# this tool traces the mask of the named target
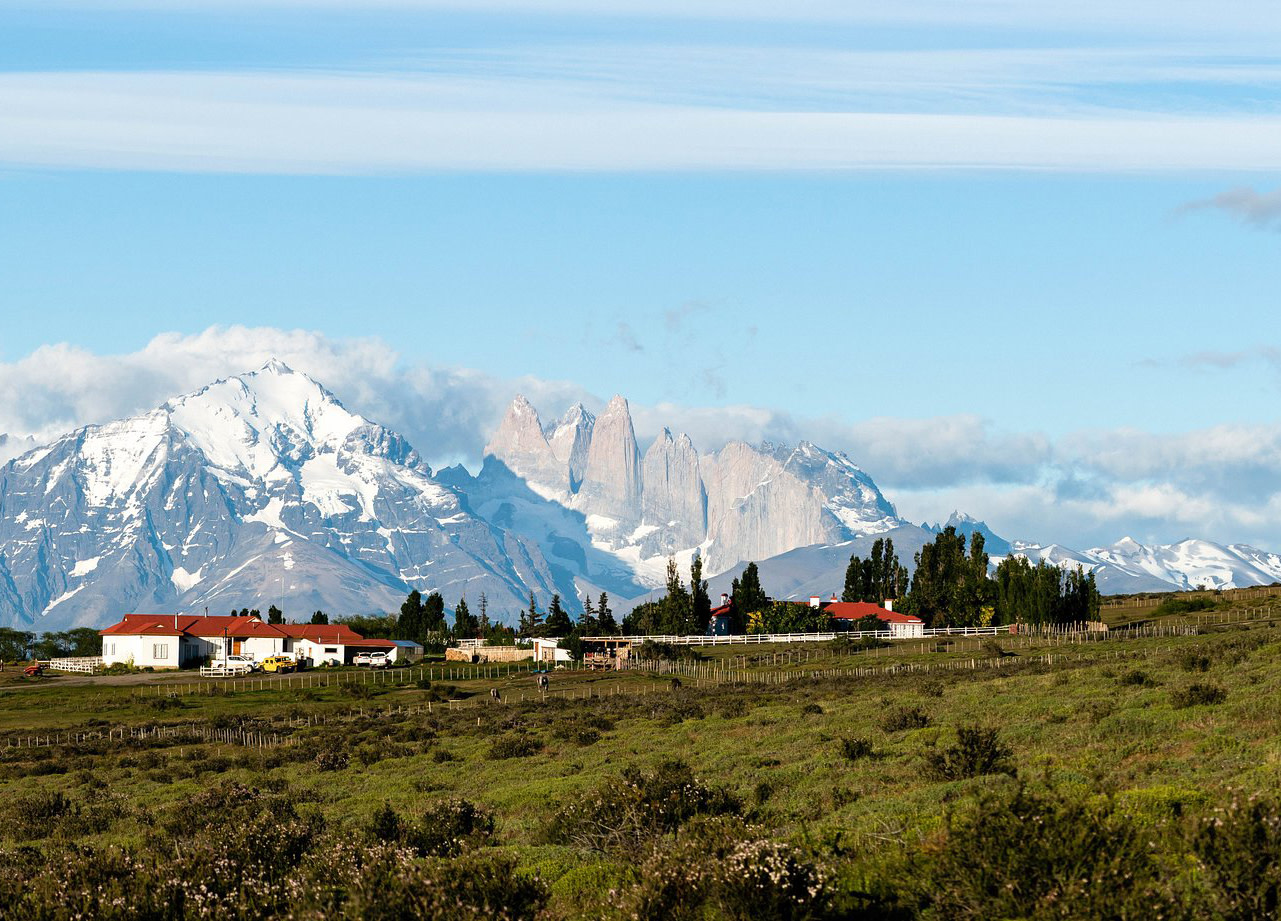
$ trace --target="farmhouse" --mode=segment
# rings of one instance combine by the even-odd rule
[[[219,616],[148,614],[129,614],[119,623],[100,631],[103,643],[102,658],[105,666],[123,662],[138,667],[170,669],[198,666],[208,659],[216,660],[226,655],[242,655],[258,660],[277,654],[288,654],[312,664],[345,664],[359,651],[391,651],[396,648],[391,641],[364,638],[346,625],[269,624],[252,615]]]
[[[924,635],[924,621],[915,616],[893,611],[891,607],[884,607],[868,602],[844,602],[833,600],[821,605],[824,611],[830,614],[839,629],[850,629],[852,624],[870,615],[887,625],[892,638],[920,637]]]

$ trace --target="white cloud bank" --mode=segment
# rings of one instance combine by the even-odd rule
[[[1127,532],[1141,540],[1170,541],[1192,536],[1281,550],[1281,425],[1219,426],[1182,433],[1158,434],[1133,430],[1078,432],[1055,440],[1038,433],[1004,433],[978,415],[927,419],[805,419],[777,409],[740,405],[713,408],[666,404],[632,406],[638,437],[645,441],[665,426],[688,432],[703,451],[732,439],[794,442],[803,438],[846,452],[874,477],[907,518],[937,520],[955,507],[984,518],[1005,536],[1084,546],[1109,542]],[[320,380],[354,410],[403,433],[434,466],[464,460],[474,469],[481,449],[515,392],[524,392],[548,420],[577,399],[598,410],[610,394],[594,394],[573,383],[532,378],[504,379],[478,371],[405,362],[389,344],[377,339],[333,339],[312,331],[214,326],[198,334],[164,333],[133,354],[102,355],[67,345],[46,346],[15,362],[0,364],[0,432],[47,439],[78,426],[138,413],[223,376],[254,369],[274,356]]]

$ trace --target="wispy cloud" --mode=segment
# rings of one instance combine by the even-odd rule
[[[1250,187],[1239,187],[1221,193],[1213,197],[1188,203],[1178,209],[1181,214],[1205,210],[1218,210],[1228,214],[1244,224],[1260,229],[1281,230],[1281,188],[1263,194]]]
[[[1281,161],[1281,115],[1190,115],[1135,111],[1059,111],[1053,114],[938,114],[926,112],[813,111],[701,106],[627,100],[594,84],[422,75],[329,73],[110,73],[0,74],[0,163],[11,165],[208,172],[334,174],[434,171],[512,171],[829,170],[963,168],[1093,171],[1264,170]]]
[[[1223,0],[1215,4],[1173,4],[1147,0],[1131,0],[1127,3],[1087,0],[1067,4],[1053,0],[971,0],[962,4],[949,0],[915,0],[911,3],[886,3],[875,0],[816,0],[787,4],[761,0],[38,0],[29,0],[27,5],[63,9],[243,11],[260,9],[313,11],[390,9],[399,11],[489,13],[544,16],[627,17],[756,21],[785,21],[918,27],[945,26],[1079,30],[1085,28],[1128,30],[1150,34],[1189,33],[1196,35],[1247,32],[1258,35],[1279,31],[1270,9],[1258,0]]]

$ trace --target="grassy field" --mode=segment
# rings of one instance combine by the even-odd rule
[[[35,904],[47,881],[22,848],[39,848],[45,867],[92,866],[84,886],[117,894],[116,908],[93,902],[96,916],[489,917],[503,903],[512,917],[1145,917],[1159,905],[1167,916],[1261,917],[1227,910],[1239,901],[1202,845],[1210,819],[1242,797],[1273,792],[1281,778],[1281,629],[1258,621],[1189,635],[1066,644],[969,641],[944,648],[919,643],[857,653],[829,649],[710,649],[678,678],[646,672],[556,672],[549,698],[536,694],[530,674],[494,677],[467,668],[433,681],[300,687],[298,682],[227,694],[217,689],[170,697],[180,677],[132,687],[5,680],[0,701],[0,866],[24,865],[22,904]],[[153,889],[176,885],[169,876],[208,873],[216,911],[190,894],[152,904],[111,868],[124,855],[145,865]],[[219,878],[218,860],[181,862],[220,841],[243,862],[265,848],[263,861]],[[30,747],[33,738],[117,732],[127,736]],[[202,741],[201,732],[249,733],[259,744]],[[1020,834],[1055,843],[1034,868],[1017,864],[1038,852]],[[130,738],[127,733],[160,725],[183,730],[167,737]],[[1129,851],[1130,882],[1120,885],[1108,875]],[[1057,824],[1097,834],[1092,844],[1055,831]],[[478,808],[483,820],[458,820],[458,799]],[[1016,829],[999,842],[982,836],[1004,822]],[[423,889],[451,893],[449,903],[424,902]],[[370,889],[402,893],[374,907]],[[1062,880],[1043,865],[1061,860],[1070,868]],[[1281,853],[1257,874],[1276,878]],[[1076,873],[1097,887],[1089,893],[1070,879]]]

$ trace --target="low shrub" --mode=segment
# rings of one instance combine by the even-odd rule
[[[907,707],[901,706],[887,710],[881,714],[877,722],[880,729],[887,733],[927,727],[930,723],[930,717],[922,708],[915,706]]]
[[[702,656],[694,647],[686,645],[679,645],[646,640],[635,650],[634,655],[641,660],[651,661],[655,660],[672,661],[684,660],[693,661],[702,660]]]
[[[1222,688],[1216,685],[1205,683],[1193,683],[1182,688],[1178,688],[1171,691],[1171,703],[1176,709],[1180,709],[1203,705],[1214,705],[1223,702],[1227,696],[1227,692]]]
[[[1165,882],[1165,870],[1154,855],[1149,830],[1125,816],[1116,813],[1111,802],[1035,795],[1023,788],[1010,795],[984,795],[975,806],[950,816],[944,833],[935,843],[912,854],[910,870],[894,881],[897,893],[884,898],[881,911],[969,921],[985,921],[992,918],[1152,918],[1181,916]]]
[[[631,766],[624,770],[620,782],[609,782],[563,807],[553,818],[546,835],[552,843],[570,844],[589,850],[633,856],[645,849],[651,841],[678,828],[695,816],[742,815],[742,802],[725,788],[709,786],[696,778],[688,765],[680,761],[668,761],[647,772]]]
[[[1007,653],[1002,644],[993,638],[989,638],[982,641],[981,648],[984,653],[992,657],[996,658],[1005,657]]]
[[[501,760],[531,756],[541,751],[543,746],[541,742],[531,736],[523,734],[508,734],[495,739],[490,745],[488,754],[489,760]]]
[[[942,682],[936,679],[930,679],[921,683],[918,689],[922,696],[929,698],[941,698],[944,694],[944,686]]]
[[[1159,617],[1191,613],[1216,609],[1219,605],[1214,599],[1206,597],[1184,598],[1175,597],[1165,600],[1152,611],[1152,616]]]
[[[1159,686],[1159,682],[1156,681],[1144,672],[1136,669],[1137,670],[1131,670],[1123,674],[1117,679],[1119,684],[1126,686],[1133,686],[1147,688]]]
[[[998,730],[978,727],[959,727],[957,731],[957,743],[945,749],[937,749],[926,752],[926,775],[937,780],[956,780],[990,774],[1004,773],[1012,776],[1016,773],[1011,760],[1013,751],[1000,740]]]
[[[319,750],[313,760],[318,772],[331,772],[344,770],[350,765],[350,757],[347,752],[337,748]]]
[[[488,842],[494,832],[495,820],[489,812],[464,799],[449,799],[436,802],[426,808],[417,822],[405,820],[389,803],[385,803],[372,817],[369,827],[369,837],[374,841],[411,848],[417,855],[424,857],[445,858],[456,857],[464,851]]]
[[[1192,836],[1192,850],[1209,883],[1207,896],[1216,917],[1228,919],[1274,919],[1281,915],[1281,807],[1276,800],[1253,796],[1243,799],[1238,793],[1226,807],[1217,809],[1198,823]]]
[[[1211,659],[1197,650],[1188,649],[1182,651],[1178,657],[1178,664],[1185,672],[1207,672],[1211,666]]]
[[[824,711],[820,705],[816,703],[805,703],[800,709],[800,713],[803,715],[822,715]]]
[[[759,920],[796,921],[823,917],[833,894],[824,870],[794,847],[758,836],[757,829],[743,829],[712,821],[673,847],[657,850],[640,868],[632,885],[616,891],[622,916],[643,921],[672,921],[676,919],[724,918],[733,921]]]
[[[847,760],[852,762],[871,757],[873,753],[873,747],[871,741],[861,737],[843,738],[840,743],[841,754]]]

